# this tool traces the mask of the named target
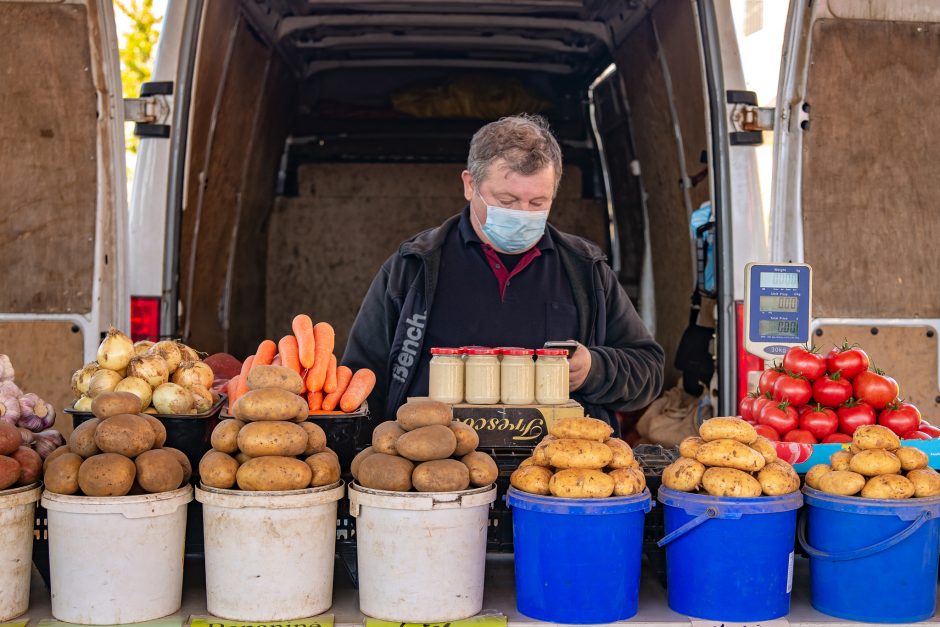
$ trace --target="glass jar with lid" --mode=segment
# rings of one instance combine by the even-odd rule
[[[536,353],[535,374],[536,385],[535,396],[537,403],[548,405],[565,404],[569,399],[569,366],[566,349],[538,349]]]
[[[461,349],[436,347],[431,349],[432,356],[429,366],[429,397],[433,400],[449,404],[461,403],[464,399],[464,363]]]
[[[501,393],[501,403],[509,405],[531,405],[535,399],[535,363],[533,359],[534,350],[514,347],[505,347],[498,349],[502,357],[500,365]]]
[[[470,404],[497,404],[500,399],[500,366],[496,349],[483,347],[468,347],[465,351],[466,355],[465,368],[465,401]]]

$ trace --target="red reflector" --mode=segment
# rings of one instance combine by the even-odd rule
[[[737,398],[739,402],[748,392],[748,372],[761,371],[764,369],[764,360],[746,352],[744,338],[744,305],[742,301],[736,301],[735,305],[736,317],[737,352],[738,372],[738,383]]]
[[[131,337],[133,341],[147,340],[157,341],[159,337],[160,323],[160,297],[137,297],[131,296]]]

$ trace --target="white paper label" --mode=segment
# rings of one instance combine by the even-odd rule
[[[750,623],[738,623],[722,621],[713,621],[702,619],[690,618],[691,627],[789,627],[789,623],[787,619],[783,618]]]
[[[794,571],[794,565],[795,555],[793,551],[789,555],[788,571],[787,578],[787,587],[786,591],[788,595],[792,592],[792,588]]]

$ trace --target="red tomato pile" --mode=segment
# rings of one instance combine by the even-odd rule
[[[903,439],[932,439],[940,437],[940,429],[923,421],[918,408],[901,400],[898,383],[882,371],[871,368],[869,356],[861,348],[844,343],[841,347],[835,347],[825,356],[802,347],[791,348],[785,355],[781,365],[765,370],[760,377],[758,391],[745,397],[738,406],[741,417],[753,424],[759,434],[771,440],[812,444],[821,443],[849,443],[858,425],[879,424],[891,429]]]

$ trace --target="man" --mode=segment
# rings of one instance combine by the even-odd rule
[[[414,236],[387,260],[371,284],[351,331],[343,363],[353,368],[370,367],[377,375],[377,385],[369,400],[371,412],[380,420],[394,419],[397,410],[409,396],[427,396],[430,348],[474,345],[540,348],[545,341],[575,339],[579,342],[570,360],[570,391],[591,415],[608,421],[619,434],[615,411],[643,408],[660,394],[663,378],[664,352],[647,331],[599,248],[584,239],[559,231],[546,223],[562,174],[561,150],[542,117],[524,115],[500,119],[481,128],[471,140],[467,169],[461,174],[468,207],[441,225]]]

